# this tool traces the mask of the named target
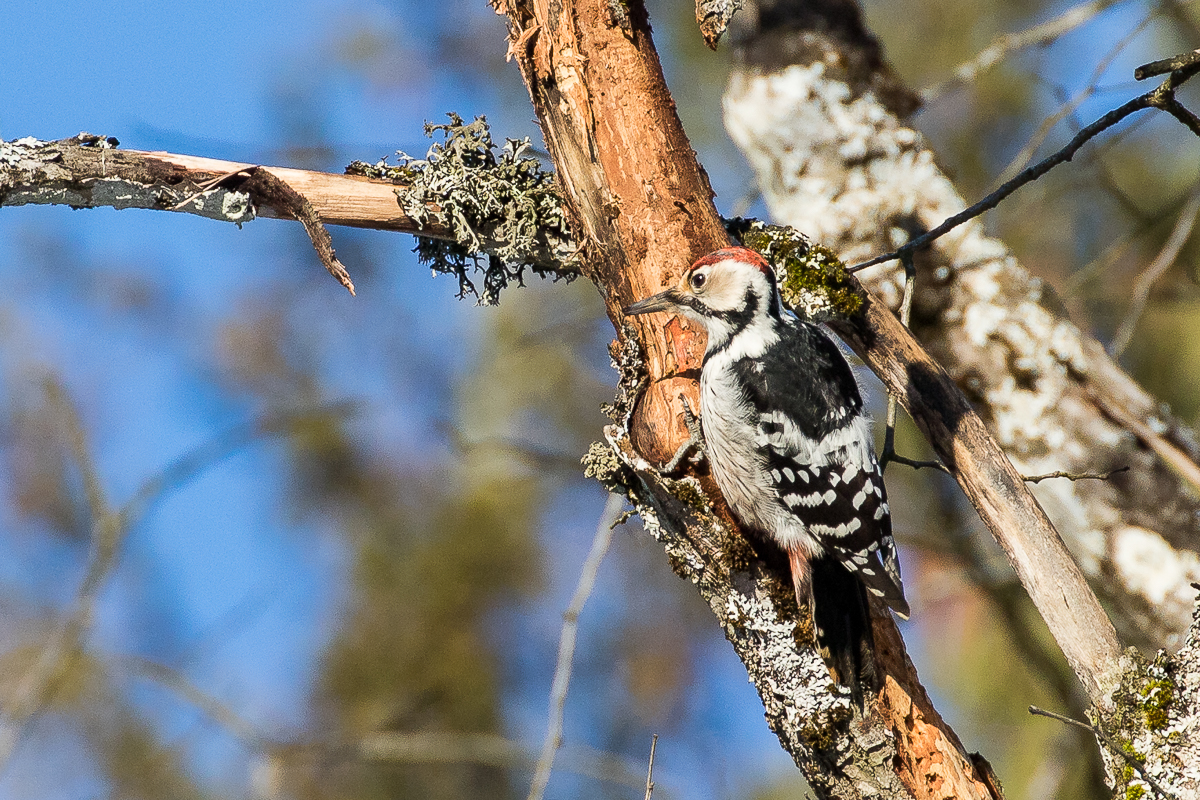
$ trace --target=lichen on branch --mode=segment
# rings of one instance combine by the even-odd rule
[[[850,319],[861,311],[864,301],[863,290],[852,281],[844,265],[832,250],[814,242],[792,227],[767,224],[755,219],[734,218],[725,222],[730,234],[744,245],[760,253],[777,270],[781,296],[785,305],[803,320],[818,323],[839,319]]]
[[[579,270],[553,172],[543,169],[539,160],[530,155],[530,139],[508,140],[498,152],[484,116],[466,124],[456,113],[448,113],[449,124],[425,123],[425,135],[435,140],[422,160],[398,150],[398,164],[354,162],[345,169],[348,174],[395,181],[398,201],[405,214],[422,224],[436,222],[453,230],[454,242],[417,235],[417,255],[436,272],[457,276],[460,296],[475,295],[483,306],[497,304],[501,290],[514,281],[521,286],[527,269],[540,276],[571,280]],[[475,270],[484,273],[480,290],[470,276]]]

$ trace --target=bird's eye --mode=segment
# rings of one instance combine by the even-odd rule
[[[690,279],[690,284],[693,290],[699,291],[703,288],[706,282],[707,278],[705,273],[694,273]]]

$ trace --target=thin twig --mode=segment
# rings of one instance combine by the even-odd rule
[[[1200,136],[1200,117],[1185,107],[1173,97],[1166,100],[1163,109],[1173,116],[1192,131],[1196,136]]]
[[[1160,796],[1169,800],[1174,800],[1175,796],[1169,792],[1151,775],[1145,770],[1145,762],[1141,759],[1130,753],[1113,741],[1100,726],[1084,722],[1030,705],[1028,710],[1030,714],[1047,717],[1061,722],[1088,730],[1100,740],[1110,752],[1118,755],[1137,771],[1141,779],[1150,786]]]
[[[948,474],[952,474],[948,468],[940,461],[934,460],[916,460],[905,457],[898,454],[893,451],[887,458],[887,462],[893,462],[907,466],[914,469],[931,468]]]
[[[1109,348],[1110,355],[1116,359],[1124,352],[1130,342],[1147,303],[1152,286],[1175,262],[1180,252],[1190,237],[1200,213],[1200,191],[1196,191],[1190,198],[1181,212],[1171,233],[1159,254],[1139,275],[1135,283],[1130,307]]]
[[[652,794],[654,787],[653,776],[654,762],[658,737],[658,733],[652,734],[652,743],[650,751],[644,800],[651,800]]]
[[[593,589],[598,571],[611,542],[613,523],[622,511],[625,501],[620,494],[610,493],[595,532],[591,548],[582,568],[571,603],[564,613],[555,672],[552,683],[547,730],[527,800],[542,800],[549,780],[557,751],[561,745],[566,699],[571,675],[579,617]]]
[[[974,57],[955,68],[952,77],[921,92],[922,103],[929,103],[954,86],[974,81],[979,74],[998,63],[1015,51],[1051,43],[1067,33],[1088,22],[1119,0],[1093,0],[1073,7],[1057,17],[1019,32],[1004,34],[996,38]]]
[[[1097,733],[1096,729],[1091,724],[1049,711],[1045,710],[1031,704],[1028,709],[1030,714],[1050,718],[1071,725],[1081,728],[1095,734]]]
[[[1174,72],[1156,89],[1134,98],[1104,115],[1079,131],[1066,145],[1054,154],[1031,166],[972,206],[948,218],[928,232],[914,239],[894,252],[875,257],[848,268],[848,272],[855,272],[868,267],[901,258],[904,254],[916,252],[955,228],[993,208],[1019,188],[1039,178],[1058,165],[1071,160],[1077,151],[1088,141],[1132,114],[1148,108],[1157,108],[1168,111],[1183,121],[1174,99],[1175,90],[1200,70],[1200,59]],[[1200,118],[1194,121],[1200,131]]]
[[[899,455],[895,450],[895,433],[898,402],[896,396],[889,392],[886,418],[885,435],[883,451],[879,458],[881,470],[885,471],[889,463],[895,462],[915,469],[926,468],[934,468],[949,474],[949,470],[939,461],[923,461],[915,460]],[[910,328],[912,302],[915,289],[916,272],[911,252],[901,258],[905,273],[905,282],[900,311],[900,319],[905,328]]]
[[[856,272],[862,269],[899,258],[906,252],[912,252],[931,243],[955,228],[993,208],[1019,188],[1039,178],[1057,165],[1071,160],[1075,153],[1090,139],[1134,113],[1152,106],[1148,95],[1142,95],[1109,112],[1083,129],[1056,153],[1029,167],[978,202],[963,211],[948,218],[932,230],[916,238],[894,252],[875,257],[849,268],[849,272]]]
[[[1129,43],[1149,25],[1157,15],[1156,8],[1120,39],[1098,63],[1085,87],[1067,102],[1056,112],[1042,122],[1038,129],[1022,149],[1013,159],[997,180],[996,184],[1002,184],[1011,179],[1027,166],[1050,133],[1058,123],[1073,112],[1097,91],[1099,80]]]
[[[1107,472],[1101,473],[1072,473],[1065,471],[1059,471],[1033,476],[1023,476],[1024,480],[1029,483],[1038,483],[1044,480],[1058,478],[1065,478],[1072,481],[1085,480],[1106,480],[1114,474],[1122,473],[1129,470],[1130,466],[1124,466]]]
[[[1134,72],[1135,80],[1142,80],[1159,75],[1177,71],[1194,64],[1200,61],[1200,49],[1178,55],[1171,58],[1153,62],[1137,67]]]

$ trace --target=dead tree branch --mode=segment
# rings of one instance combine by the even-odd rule
[[[837,322],[832,326],[879,375],[892,395],[897,396],[956,479],[1004,551],[1092,701],[1102,708],[1108,707],[1119,676],[1121,651],[1115,630],[1048,517],[949,375],[932,359],[891,313],[869,295],[862,321],[852,325]]]
[[[451,197],[410,197],[409,188],[422,177],[417,169],[373,168],[381,174],[408,174],[408,180],[271,167],[176,154],[119,149],[115,139],[83,134],[67,139],[46,142],[29,138],[0,143],[0,207],[39,204],[69,205],[74,208],[135,208],[191,214],[242,225],[260,216],[301,221],[322,263],[341,284],[354,291],[348,275],[336,257],[325,224],[395,231],[455,244],[468,243],[474,253],[512,255],[514,245],[506,217],[476,220],[473,226],[460,215],[442,213]],[[521,242],[519,260],[535,271],[568,277],[577,274],[572,243],[549,225],[537,226],[530,241]]]

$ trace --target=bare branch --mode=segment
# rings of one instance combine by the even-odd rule
[[[868,294],[863,317],[852,324],[838,321],[831,325],[878,374],[891,394],[900,398],[914,421],[948,467],[1002,547],[1092,702],[1107,709],[1119,673],[1121,650],[1115,630],[1053,525],[951,378],[886,308]]]
[[[613,531],[626,501],[620,494],[610,493],[597,526],[590,551],[583,565],[572,600],[564,613],[556,666],[552,686],[547,731],[528,796],[529,800],[541,800],[549,780],[557,751],[561,745],[565,705],[572,669],[579,617],[593,589],[597,574],[610,545]]]
[[[1088,731],[1098,738],[1112,754],[1117,755],[1137,771],[1142,780],[1152,787],[1159,797],[1169,800],[1174,800],[1175,795],[1169,792],[1147,771],[1145,761],[1129,752],[1111,739],[1101,726],[1088,723],[1030,705],[1028,710],[1031,715],[1046,717]]]
[[[922,103],[931,102],[947,91],[959,85],[972,82],[983,72],[1019,50],[1049,44],[1078,27],[1082,26],[1121,0],[1092,0],[1072,7],[1057,17],[1019,32],[1004,34],[995,39],[972,59],[955,68],[952,77],[921,92]]]
[[[1134,76],[1136,80],[1142,80],[1160,75],[1185,69],[1193,66],[1200,62],[1200,49],[1175,56],[1171,58],[1152,62],[1135,68]]]
[[[1087,723],[1049,711],[1044,710],[1036,706],[1032,705],[1028,708],[1029,713],[1033,715],[1046,717],[1095,733],[1093,726]]]
[[[1200,137],[1200,117],[1181,104],[1175,97],[1170,97],[1165,99],[1162,109],[1168,112],[1183,124],[1195,135]]]
[[[1106,480],[1115,474],[1126,472],[1130,469],[1127,465],[1116,469],[1101,473],[1073,473],[1066,471],[1056,471],[1034,476],[1023,476],[1026,482],[1035,484],[1048,479],[1064,478],[1072,481],[1083,480]]]
[[[652,743],[650,751],[646,782],[646,788],[644,800],[651,800],[654,787],[653,776],[654,762],[656,749],[658,738],[658,734],[653,734],[652,739]]]
[[[907,458],[896,453],[893,449],[889,454],[886,450],[880,457],[881,465],[892,462],[904,465],[917,470],[925,468],[929,468],[949,474],[952,472],[941,462],[936,460],[918,460]]]
[[[1071,160],[1075,154],[1087,141],[1136,112],[1153,106],[1148,93],[1135,98],[1106,114],[1081,130],[1061,149],[1045,159],[1027,168],[978,202],[963,211],[953,215],[928,232],[914,239],[894,252],[875,257],[848,268],[853,272],[900,258],[906,253],[912,253],[926,246],[955,228],[993,208],[1018,189],[1042,176],[1058,165]]]
[[[1187,202],[1180,214],[1172,231],[1162,249],[1156,257],[1138,276],[1135,282],[1130,306],[1109,347],[1109,352],[1117,358],[1124,352],[1131,340],[1149,297],[1152,286],[1175,262],[1180,252],[1190,237],[1200,213],[1200,192],[1195,192]]]
[[[978,202],[963,211],[949,217],[933,229],[911,241],[894,252],[875,257],[849,268],[853,272],[875,265],[902,258],[906,254],[916,252],[960,225],[995,207],[1004,199],[1023,186],[1036,180],[1056,166],[1071,160],[1075,154],[1087,141],[1136,112],[1152,107],[1167,110],[1179,117],[1178,109],[1182,107],[1174,100],[1174,91],[1200,69],[1200,56],[1173,73],[1156,89],[1132,99],[1116,109],[1112,110],[1081,130],[1059,151],[1029,167]]]
[[[387,178],[336,174],[233,162],[177,154],[118,149],[116,140],[87,134],[68,139],[47,142],[29,138],[0,143],[0,207],[33,204],[62,204],[76,208],[113,207],[189,213],[240,225],[261,216],[301,220],[325,266],[344,286],[348,279],[335,256],[324,224],[395,231],[457,243],[465,233],[453,220],[442,219],[441,197],[407,198],[407,183]],[[529,246],[529,264],[536,269],[561,275],[578,274],[574,244],[547,230],[538,230]],[[503,240],[504,219],[468,231],[477,248],[484,253],[502,252],[513,243]]]

